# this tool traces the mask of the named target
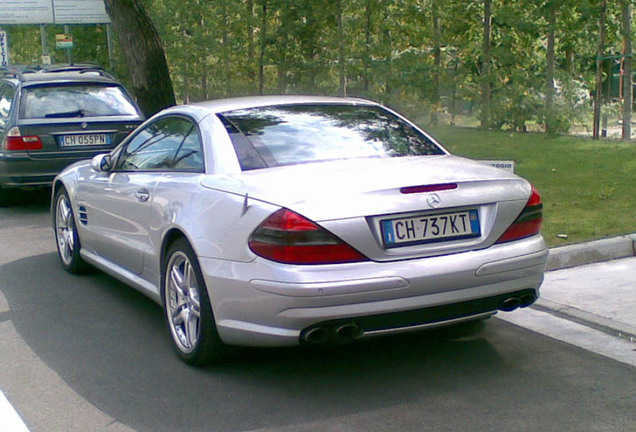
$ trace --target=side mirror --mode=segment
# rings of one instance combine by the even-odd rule
[[[98,154],[92,158],[91,163],[91,168],[95,171],[104,173],[108,173],[112,169],[111,156],[108,154]]]

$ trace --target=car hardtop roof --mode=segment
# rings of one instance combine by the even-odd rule
[[[83,72],[74,72],[43,72],[22,74],[21,79],[23,83],[29,85],[34,84],[57,83],[95,83],[112,84],[121,85],[118,81],[110,76],[106,76],[102,75]]]
[[[254,96],[222,99],[190,104],[195,107],[202,107],[215,113],[221,113],[236,110],[269,106],[284,105],[317,104],[337,104],[360,105],[376,106],[378,104],[374,102],[362,99],[318,96]]]
[[[0,67],[0,76],[6,78],[12,77],[24,81],[26,77],[30,77],[34,75],[51,74],[60,74],[75,73],[80,75],[101,76],[117,81],[114,77],[101,66],[97,64],[77,64],[69,63],[67,64],[39,65],[12,65]]]

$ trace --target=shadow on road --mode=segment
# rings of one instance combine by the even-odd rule
[[[114,419],[138,431],[207,431],[250,430],[316,421],[380,410],[402,404],[425,410],[414,415],[445,422],[454,431],[471,424],[478,430],[489,427],[491,408],[517,414],[505,417],[498,430],[512,430],[520,422],[543,423],[534,410],[517,410],[531,401],[545,411],[551,408],[564,384],[548,382],[542,365],[536,362],[540,337],[497,320],[491,320],[478,336],[450,340],[446,332],[426,332],[408,336],[384,338],[332,349],[251,349],[235,362],[205,369],[191,368],[180,362],[173,353],[160,309],[156,304],[132,289],[99,272],[78,277],[62,271],[55,254],[46,254],[10,263],[2,267],[1,289],[10,305],[9,319],[34,352],[80,395]],[[550,390],[534,396],[529,390],[538,380],[545,383]],[[482,409],[477,421],[467,414],[476,407]]]
[[[107,414],[138,430],[178,430],[246,430],[267,426],[320,419],[327,412],[332,416],[381,407],[447,390],[449,381],[496,372],[502,365],[498,355],[486,341],[480,338],[452,342],[441,337],[442,333],[427,333],[406,337],[383,338],[372,342],[328,349],[249,349],[235,362],[205,369],[191,368],[180,362],[173,353],[159,306],[132,289],[99,272],[78,277],[68,274],[61,269],[55,254],[47,254],[3,265],[3,291],[11,307],[9,319],[34,352],[80,394]]]
[[[27,189],[3,190],[0,191],[0,207],[5,208],[47,208],[50,206],[51,194],[51,187],[47,188]]]

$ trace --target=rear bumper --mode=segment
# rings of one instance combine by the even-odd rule
[[[67,166],[86,157],[78,158],[50,158],[45,159],[33,158],[25,153],[0,153],[0,187],[7,188],[34,187],[47,186],[51,185],[55,176]]]
[[[527,294],[526,302],[538,297],[548,253],[546,246],[540,235],[523,240],[494,246],[487,249],[443,256],[390,262],[368,262],[327,266],[289,266],[258,259],[250,263],[242,263],[200,258],[201,264],[220,335],[227,344],[262,346],[296,345],[313,328],[325,325],[335,329],[336,324],[354,322],[361,330],[356,336],[363,336],[435,326],[491,315],[511,296],[521,297]]]

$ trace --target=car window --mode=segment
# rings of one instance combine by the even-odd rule
[[[146,171],[150,170],[173,171],[190,171],[199,172],[203,171],[203,162],[202,151],[198,131],[193,122],[183,117],[170,116],[159,119],[138,132],[122,150],[117,162],[116,170],[127,171]]]
[[[436,155],[445,154],[442,149],[411,125],[389,111],[377,106],[322,104],[309,105],[305,104],[261,107],[224,112],[219,116],[232,140],[238,158],[243,170],[320,161],[366,157],[386,157],[420,155]]]
[[[14,91],[13,87],[7,84],[0,83],[0,129],[4,129],[8,118],[11,107]]]
[[[41,85],[24,87],[21,102],[21,117],[28,119],[101,116],[138,115],[138,111],[135,105],[129,98],[120,86],[88,83],[73,83],[71,84]]]
[[[200,137],[197,127],[193,127],[183,142],[178,152],[174,161],[173,168],[178,171],[186,171],[203,172],[204,168],[203,155]]]

